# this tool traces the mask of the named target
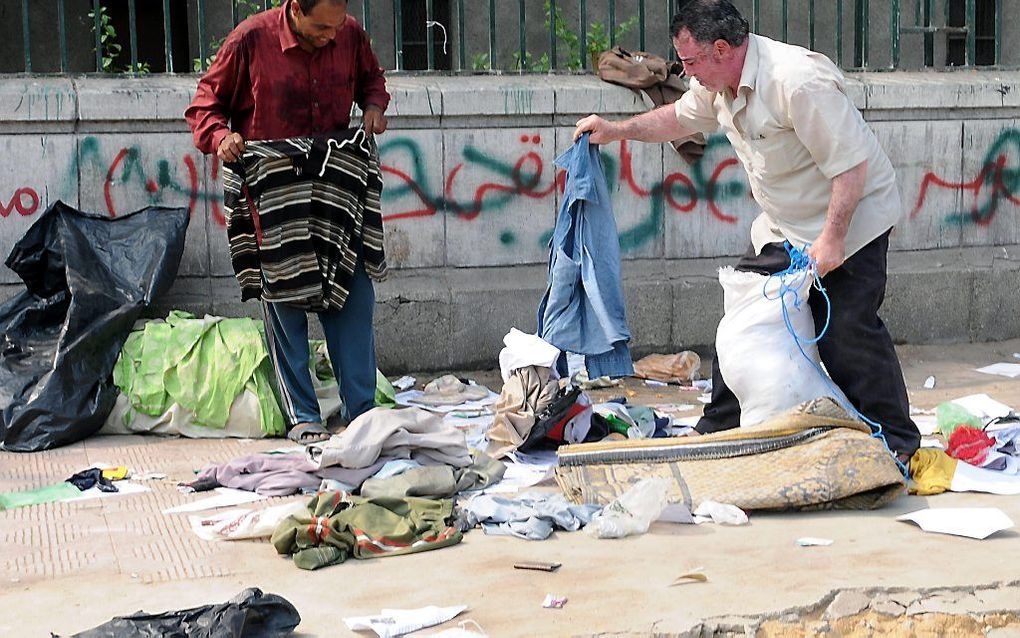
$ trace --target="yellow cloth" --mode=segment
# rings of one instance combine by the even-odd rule
[[[938,494],[950,490],[953,477],[956,471],[958,461],[946,454],[943,450],[930,448],[921,448],[916,451],[911,459],[909,468],[911,476],[916,484],[909,488],[909,493],[923,496]]]
[[[128,468],[124,466],[116,466],[118,467],[103,469],[101,472],[102,476],[107,479],[116,481],[125,479],[128,475]]]

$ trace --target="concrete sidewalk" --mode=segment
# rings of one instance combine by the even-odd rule
[[[58,481],[99,461],[127,465],[140,472],[165,472],[169,478],[148,483],[151,493],[75,503],[43,505],[0,513],[0,636],[43,636],[74,633],[140,609],[155,612],[227,600],[248,586],[287,597],[302,614],[302,636],[349,636],[340,617],[377,613],[379,609],[466,604],[470,609],[454,622],[471,617],[491,636],[656,635],[812,635],[823,631],[823,625],[794,627],[794,621],[818,618],[831,633],[839,629],[825,609],[841,603],[851,615],[866,609],[845,594],[830,605],[836,590],[864,589],[877,610],[880,590],[905,591],[902,617],[893,619],[892,633],[912,633],[936,613],[961,615],[974,622],[956,627],[957,635],[1010,624],[1015,615],[993,622],[975,613],[1020,611],[1020,589],[1008,585],[1020,580],[1020,533],[1011,530],[982,541],[924,533],[914,525],[895,521],[895,515],[927,507],[996,506],[1020,523],[1020,498],[974,494],[904,497],[880,511],[752,514],[750,526],[736,528],[655,524],[647,535],[620,540],[595,540],[582,533],[559,533],[544,543],[488,536],[475,529],[457,546],[423,554],[347,563],[313,572],[300,571],[265,542],[208,543],[191,533],[186,515],[162,515],[161,509],[196,499],[174,488],[202,464],[281,446],[281,441],[196,441],[147,437],[99,437],[65,448],[31,455],[0,454],[0,491],[24,489]],[[913,405],[927,409],[948,399],[982,391],[1013,407],[1020,407],[1020,380],[977,374],[972,368],[1012,359],[1020,341],[900,348]],[[651,388],[629,379],[626,386],[602,394],[632,393],[634,403],[697,403],[695,394],[667,388]],[[512,570],[519,560],[553,560],[564,564],[557,573]],[[672,586],[676,576],[702,566],[709,582]],[[834,539],[830,547],[798,547],[794,540],[807,535]],[[540,604],[548,592],[570,599],[563,609],[543,609]],[[925,596],[928,589],[960,589],[953,595]],[[493,372],[475,375],[498,389]],[[937,377],[934,390],[921,386],[928,375]],[[759,629],[762,614],[778,620]]]

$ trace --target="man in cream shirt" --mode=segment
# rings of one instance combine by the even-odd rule
[[[846,92],[844,76],[826,56],[750,33],[747,22],[728,0],[688,0],[671,22],[673,44],[690,80],[690,89],[676,103],[621,122],[609,122],[594,114],[578,121],[574,138],[588,131],[592,143],[603,144],[624,139],[651,142],[671,141],[697,133],[724,132],[746,171],[754,199],[763,210],[751,227],[751,245],[736,268],[766,274],[784,270],[790,263],[782,242],[788,241],[800,248],[806,243],[831,300],[831,321],[825,336],[818,344],[819,354],[833,379],[862,414],[881,425],[891,449],[904,460],[919,446],[920,435],[909,416],[909,405],[901,369],[889,334],[877,313],[884,297],[889,233],[903,214],[892,165]],[[739,426],[740,406],[714,364],[712,401],[696,429],[703,434]],[[820,295],[811,295],[810,302],[817,329],[824,325],[826,307]]]

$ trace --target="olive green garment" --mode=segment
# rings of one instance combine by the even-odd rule
[[[271,540],[279,554],[293,554],[294,564],[301,569],[312,570],[346,561],[350,557],[364,559],[421,552],[454,545],[462,540],[462,533],[452,526],[453,504],[452,500],[432,500],[417,498],[361,498],[339,491],[326,491],[318,494],[309,501],[308,512],[288,517],[278,526]]]

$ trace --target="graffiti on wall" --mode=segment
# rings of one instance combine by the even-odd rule
[[[33,215],[38,209],[40,204],[40,198],[35,189],[26,186],[16,189],[9,201],[5,203],[0,196],[0,216],[6,218],[15,212],[19,215],[25,217]]]
[[[911,217],[916,217],[924,209],[929,191],[932,187],[960,191],[970,198],[969,208],[951,212],[945,216],[945,221],[950,224],[988,226],[1005,206],[1020,206],[1020,130],[1011,128],[1001,132],[986,152],[977,175],[971,180],[959,182],[944,179],[934,172],[928,172],[923,178]]]
[[[399,137],[381,143],[382,170],[397,183],[388,183],[383,202],[402,198],[410,194],[415,202],[411,207],[385,210],[384,220],[391,221],[446,213],[467,221],[473,220],[483,213],[492,213],[527,204],[529,200],[545,200],[550,206],[555,190],[562,192],[565,185],[565,171],[552,169],[535,149],[528,147],[541,144],[541,135],[524,133],[519,137],[526,150],[508,159],[473,145],[464,146],[456,163],[446,171],[441,187],[430,182],[426,169],[429,159],[419,143],[409,138]],[[624,250],[640,246],[662,231],[662,219],[667,210],[679,213],[691,213],[703,201],[714,219],[727,224],[736,224],[737,217],[724,211],[725,203],[748,195],[746,181],[741,170],[727,170],[738,165],[736,158],[727,157],[716,163],[700,161],[689,167],[687,172],[675,171],[650,184],[640,185],[635,177],[633,154],[627,142],[622,142],[601,154],[611,193],[620,190],[646,203],[647,215],[631,228],[621,230],[621,243]],[[706,156],[715,148],[728,145],[723,135],[709,139]],[[466,172],[483,182],[463,189],[460,179]],[[501,238],[504,244],[513,244],[512,234],[505,230]],[[399,162],[409,170],[396,169],[391,162]]]

